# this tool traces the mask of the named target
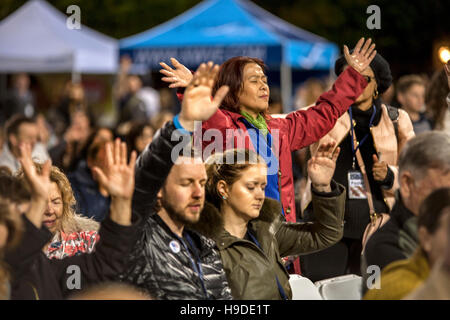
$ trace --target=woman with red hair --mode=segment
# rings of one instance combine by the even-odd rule
[[[366,41],[361,37],[352,53],[344,45],[344,53],[349,66],[336,80],[331,90],[321,95],[315,105],[307,110],[300,110],[290,113],[284,118],[272,118],[267,112],[270,93],[264,63],[261,59],[246,57],[235,57],[228,60],[221,65],[212,94],[216,93],[217,89],[225,85],[229,86],[229,91],[217,112],[208,120],[202,123],[202,141],[204,153],[209,150],[222,151],[232,148],[244,148],[252,149],[262,156],[268,165],[266,196],[280,201],[287,221],[296,222],[291,152],[307,146],[317,141],[331,130],[338,119],[362,93],[368,82],[361,74],[369,65],[376,53],[375,44],[371,44],[371,38]],[[185,87],[191,80],[193,74],[183,65],[172,58],[173,69],[163,62],[161,72],[166,76],[161,79],[170,83],[170,88]],[[211,143],[215,143],[215,148],[204,149]]]

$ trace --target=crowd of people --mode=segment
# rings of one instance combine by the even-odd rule
[[[117,121],[115,128],[97,125],[81,84],[69,83],[62,101],[44,115],[37,112],[25,73],[13,77],[13,87],[3,103],[0,118],[4,133],[0,161],[0,299],[200,299],[289,300],[293,295],[289,280],[294,273],[316,281],[348,274],[361,275],[364,299],[450,298],[450,62],[428,82],[423,75],[406,75],[397,80],[394,91],[389,63],[376,51],[371,39],[361,38],[352,51],[346,46],[335,64],[336,79],[329,89],[319,81],[310,80],[301,89],[293,112],[284,115],[281,99],[269,88],[264,61],[249,57],[234,57],[219,65],[203,62],[194,73],[173,57],[170,64],[161,61],[162,81],[176,91],[181,109],[165,108],[164,96],[149,86],[148,80],[130,73],[132,60],[124,56],[114,87]],[[381,288],[368,285],[368,265],[381,268]]]

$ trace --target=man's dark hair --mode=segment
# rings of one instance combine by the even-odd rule
[[[438,229],[441,217],[443,214],[446,208],[450,208],[450,188],[441,188],[434,191],[424,200],[420,208],[418,218],[418,227],[422,226],[425,227],[430,234],[434,234],[437,229]]]
[[[404,93],[408,91],[411,87],[412,86],[416,84],[425,87],[425,83],[423,78],[418,75],[412,74],[408,75],[406,75],[399,78],[396,88],[397,88],[397,92],[402,93]]]
[[[5,127],[6,138],[8,139],[11,134],[17,135],[19,130],[20,126],[25,123],[31,124],[35,124],[35,123],[34,119],[26,117],[26,116],[19,114],[12,116],[11,118],[7,123]]]

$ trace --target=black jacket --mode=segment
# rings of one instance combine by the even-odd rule
[[[390,218],[388,222],[371,236],[366,245],[364,256],[367,266],[376,265],[382,269],[392,262],[404,259],[411,257],[418,245],[417,218],[412,212],[405,207],[399,194],[397,200],[390,214]]]
[[[61,260],[55,259],[49,260],[41,250],[51,240],[52,235],[45,226],[38,229],[23,215],[24,232],[21,243],[12,251],[6,253],[5,262],[9,265],[12,274],[11,287],[11,299],[39,300],[44,299],[61,299],[72,293],[89,285],[104,281],[112,281],[125,270],[126,254],[130,252],[136,240],[137,221],[131,226],[122,226],[115,223],[108,217],[102,222],[99,232],[100,240],[96,245],[95,252],[66,258]],[[79,274],[79,283],[76,282]]]
[[[183,239],[178,238],[163,221],[156,212],[155,207],[157,194],[167,177],[173,165],[172,158],[172,151],[176,152],[175,148],[186,145],[191,139],[190,134],[183,135],[175,128],[171,121],[156,133],[152,142],[138,158],[135,171],[136,181],[135,192],[133,198],[133,213],[140,215],[144,221],[141,235],[129,258],[128,270],[120,278],[144,289],[153,297],[159,299],[231,299],[231,291],[228,285],[220,256],[213,241],[187,228],[184,231]],[[195,244],[195,248],[191,250],[187,249],[185,238],[188,234]],[[197,261],[201,266],[203,277],[193,268]]]

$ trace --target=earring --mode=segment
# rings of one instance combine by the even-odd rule
[[[379,98],[378,97],[379,93],[376,87],[373,97],[375,99]]]
[[[228,198],[226,197],[223,195],[222,194],[222,199],[226,200]]]

